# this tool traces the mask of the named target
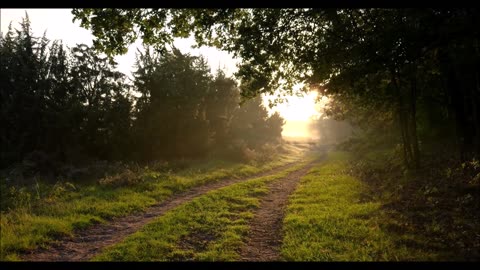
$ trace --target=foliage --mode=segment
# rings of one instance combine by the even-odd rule
[[[121,53],[134,38],[141,37],[145,43],[164,49],[176,37],[187,37],[192,33],[199,45],[212,45],[232,53],[241,59],[237,76],[242,82],[242,97],[253,97],[261,93],[273,93],[276,89],[291,95],[294,84],[303,83],[333,98],[337,104],[336,116],[367,119],[378,125],[377,117],[393,124],[391,128],[397,129],[405,166],[419,169],[421,152],[419,131],[435,129],[439,133],[444,131],[449,143],[456,146],[459,158],[465,161],[480,154],[479,88],[478,79],[479,74],[478,26],[480,17],[477,9],[382,9],[378,8],[358,9],[307,9],[74,9],[72,14],[80,21],[82,26],[93,30],[98,48],[110,55]],[[130,37],[125,39],[118,36]]]
[[[137,176],[132,170],[127,169],[121,173],[116,174],[111,176],[107,176],[103,178],[98,181],[99,185],[115,187],[129,186],[133,186],[137,185],[143,181],[142,177]],[[157,175],[154,175],[154,179],[158,177]]]
[[[246,146],[252,149],[259,148],[266,143],[281,137],[283,119],[277,114],[269,116],[260,98],[246,101],[240,106],[239,90],[235,81],[225,76],[220,69],[212,79],[205,61],[202,57],[196,57],[185,54],[174,48],[172,52],[161,54],[155,53],[149,48],[145,48],[145,53],[140,53],[137,57],[134,87],[136,91],[142,94],[138,101],[135,125],[136,138],[142,138],[138,148],[143,150],[140,156],[149,159],[180,157],[197,157],[207,154],[207,150],[215,148],[221,149],[238,141],[245,142]],[[238,154],[245,151],[245,147],[231,149]]]
[[[397,220],[392,224],[383,226],[390,231],[419,235],[410,239],[402,240],[405,245],[417,246],[437,252],[455,251],[455,254],[447,255],[443,258],[451,258],[457,260],[477,260],[479,255],[478,250],[480,240],[475,232],[479,230],[478,203],[479,186],[478,181],[479,170],[476,159],[465,162],[461,162],[451,157],[451,151],[447,148],[441,150],[426,148],[424,155],[425,166],[420,170],[410,170],[402,167],[401,152],[401,147],[392,147],[391,143],[376,144],[371,142],[369,138],[362,138],[355,142],[350,142],[347,147],[353,154],[350,165],[351,173],[369,187],[371,198],[382,202],[382,209],[387,219]],[[419,239],[428,239],[428,244]]]
[[[225,146],[235,140],[243,140],[253,149],[280,138],[283,122],[279,115],[269,116],[259,99],[241,106],[240,91],[234,79],[228,78],[220,69],[213,77],[204,58],[183,54],[176,47],[159,54],[147,46],[144,53],[138,52],[132,84],[127,84],[125,75],[116,70],[116,63],[104,55],[83,44],[70,48],[64,47],[60,41],[50,42],[46,37],[38,38],[32,36],[28,15],[23,21],[19,30],[10,29],[0,41],[1,73],[0,84],[2,88],[0,117],[3,127],[0,133],[0,141],[2,145],[0,166],[5,167],[22,162],[20,172],[21,178],[27,178],[40,174],[54,179],[62,174],[60,168],[69,164],[77,165],[95,160],[152,161],[203,157]]]
[[[43,164],[42,169],[49,171],[58,166],[53,161],[65,162],[75,160],[84,155],[91,155],[101,158],[123,158],[128,149],[128,131],[130,127],[130,120],[129,116],[132,105],[122,73],[114,71],[116,64],[110,64],[106,58],[102,58],[86,45],[78,45],[70,50],[57,41],[51,43],[45,36],[38,38],[32,36],[28,15],[21,24],[21,29],[13,31],[11,27],[4,38],[0,40],[1,66],[1,116],[2,127],[0,137],[2,147],[0,167],[20,161],[30,153],[39,152],[50,161],[50,165]]]
[[[324,144],[336,144],[344,141],[350,138],[354,131],[351,124],[345,121],[341,121],[326,117],[322,115],[320,118],[314,120],[309,122],[309,128],[313,134],[314,131],[320,138],[318,139]]]
[[[136,79],[134,83],[135,89],[142,94],[135,127],[138,138],[142,138],[140,148],[145,152],[140,155],[150,160],[155,158],[176,157],[204,154],[208,145],[208,123],[205,118],[205,96],[208,92],[211,80],[206,62],[201,58],[181,54],[179,50],[174,49],[172,53],[161,56],[157,54],[150,55],[150,49],[146,48],[146,54],[140,54],[136,62],[137,69],[134,75]]]

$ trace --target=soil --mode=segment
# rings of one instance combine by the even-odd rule
[[[280,250],[283,237],[282,228],[285,211],[288,202],[288,198],[295,190],[300,178],[308,172],[315,163],[311,163],[298,171],[294,171],[284,178],[275,181],[269,185],[269,192],[261,201],[259,207],[250,223],[250,229],[246,244],[242,248],[240,252],[241,257],[241,261],[281,261]]]
[[[254,178],[274,174],[294,165],[293,163],[278,167],[273,169],[247,178],[237,179],[226,179],[196,187],[168,199],[157,205],[150,207],[145,212],[136,213],[128,216],[116,218],[105,224],[97,224],[76,232],[73,237],[64,237],[58,240],[46,248],[41,248],[33,250],[22,255],[21,259],[27,261],[85,261],[89,260],[102,251],[105,247],[116,244],[121,241],[127,236],[137,231],[146,224],[176,207],[208,192],[217,189]]]

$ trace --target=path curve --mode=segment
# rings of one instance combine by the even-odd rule
[[[270,170],[254,175],[243,178],[222,180],[195,187],[168,199],[159,204],[149,207],[146,211],[122,217],[115,218],[105,224],[98,224],[76,232],[73,237],[65,237],[45,248],[36,249],[22,255],[21,259],[27,261],[86,261],[98,254],[106,247],[117,243],[121,241],[127,236],[135,232],[155,218],[178,206],[206,193],[213,190],[251,179],[277,173],[290,167],[298,162],[294,162],[274,168]]]

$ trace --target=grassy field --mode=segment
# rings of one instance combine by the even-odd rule
[[[292,162],[299,163],[268,176],[258,177],[209,192],[178,207],[157,218],[119,243],[106,249],[92,260],[99,261],[234,261],[239,259],[239,253],[249,229],[248,224],[259,205],[260,198],[268,192],[267,186],[270,182],[283,177],[292,171],[300,168],[313,157],[306,157],[299,148],[291,146],[289,153],[280,156],[275,160],[260,166],[212,161],[204,161],[175,172],[160,172],[145,168],[140,175],[129,176],[138,179],[132,183],[117,185],[125,176],[114,175],[104,178],[96,184],[71,186],[64,184],[57,186],[62,192],[35,200],[25,199],[23,204],[2,214],[1,227],[2,260],[17,260],[19,252],[45,245],[55,240],[58,236],[74,234],[75,230],[99,222],[107,222],[111,217],[128,215],[192,187],[230,177],[244,177]],[[445,243],[433,239],[430,232],[442,229],[417,227],[404,216],[416,211],[415,205],[401,211],[389,207],[393,197],[378,193],[374,187],[354,176],[351,165],[356,164],[351,152],[330,152],[326,160],[309,171],[301,180],[297,189],[290,197],[283,226],[284,238],[280,253],[285,261],[420,261],[461,259],[463,255],[457,254]],[[462,240],[451,236],[451,240]]]
[[[128,237],[122,242],[105,250],[101,255],[97,256],[94,260],[103,261],[183,261],[187,260],[200,261],[233,261],[239,259],[238,252],[244,241],[244,237],[248,231],[248,222],[253,216],[253,212],[259,204],[259,198],[267,193],[267,184],[272,181],[284,177],[290,172],[302,168],[306,163],[300,163],[277,174],[253,179],[216,190],[212,191],[185,204],[180,206],[155,220],[147,225],[141,230]]]
[[[416,260],[437,260],[450,255],[434,249],[426,248],[429,239],[422,237],[420,233],[386,230],[402,221],[382,208],[382,202],[372,195],[366,184],[349,175],[348,162],[351,156],[345,152],[333,152],[329,156],[327,161],[311,170],[302,180],[296,192],[291,196],[284,224],[285,235],[281,252],[284,259],[288,261],[393,261]]]
[[[113,217],[123,216],[139,211],[164,200],[174,194],[196,186],[226,178],[234,178],[245,177],[289,163],[296,161],[302,156],[302,151],[298,148],[286,145],[288,151],[269,162],[259,165],[253,165],[238,163],[229,163],[213,160],[203,161],[177,172],[160,172],[150,168],[142,168],[139,172],[126,171],[106,177],[90,184],[73,184],[66,182],[60,182],[45,189],[43,185],[31,192],[22,189],[15,191],[15,205],[8,210],[1,213],[0,228],[0,260],[18,260],[18,252],[24,251],[44,246],[64,235],[72,235],[76,229],[84,228],[96,223],[104,222]]]

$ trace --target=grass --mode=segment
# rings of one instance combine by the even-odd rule
[[[382,206],[382,201],[372,199],[371,192],[367,185],[349,174],[348,162],[351,156],[345,152],[332,152],[324,163],[312,169],[307,175],[302,178],[298,188],[290,198],[283,229],[285,234],[281,252],[284,259],[288,261],[393,261],[416,260],[437,260],[446,256],[437,250],[433,250],[425,247],[429,240],[416,233],[400,231],[395,232],[386,228],[390,227],[401,221],[388,213]],[[416,244],[406,244],[412,242]]]
[[[480,176],[480,166],[476,160],[462,162],[452,157],[452,153],[448,151],[448,144],[444,149],[434,140],[428,147],[423,149],[421,167],[416,170],[406,169],[403,165],[399,149],[388,146],[382,148],[376,147],[371,147],[362,151],[353,151],[352,174],[367,184],[375,199],[382,202],[382,212],[391,222],[383,224],[382,229],[396,233],[401,232],[405,237],[398,239],[399,243],[427,251],[433,254],[438,254],[437,260],[472,261],[478,261],[480,257],[480,218],[479,214]]]
[[[272,181],[286,176],[290,172],[300,168],[306,164],[298,164],[277,174],[253,179],[216,190],[210,192],[176,208],[148,224],[139,231],[127,237],[124,241],[106,249],[103,253],[93,259],[97,261],[182,261],[190,260],[197,261],[232,261],[240,259],[238,252],[244,241],[244,237],[248,231],[248,222],[253,216],[253,212],[259,205],[259,198],[268,191],[267,184]]]
[[[42,185],[33,192],[26,192],[22,189],[16,191],[15,204],[10,210],[1,213],[0,228],[0,260],[18,260],[18,253],[48,245],[60,236],[73,235],[75,230],[85,228],[99,222],[105,222],[114,217],[124,216],[145,209],[150,206],[166,199],[174,194],[188,189],[197,186],[227,178],[236,178],[245,177],[295,161],[301,156],[301,151],[292,147],[287,153],[279,156],[272,161],[258,166],[236,163],[228,163],[211,160],[199,163],[174,173],[170,172],[161,172],[146,168],[136,173],[131,172],[105,178],[102,185],[97,183],[81,185],[74,185],[70,183],[57,184],[49,188],[50,192],[42,195]],[[127,177],[127,182],[116,187],[115,183],[123,181]]]

